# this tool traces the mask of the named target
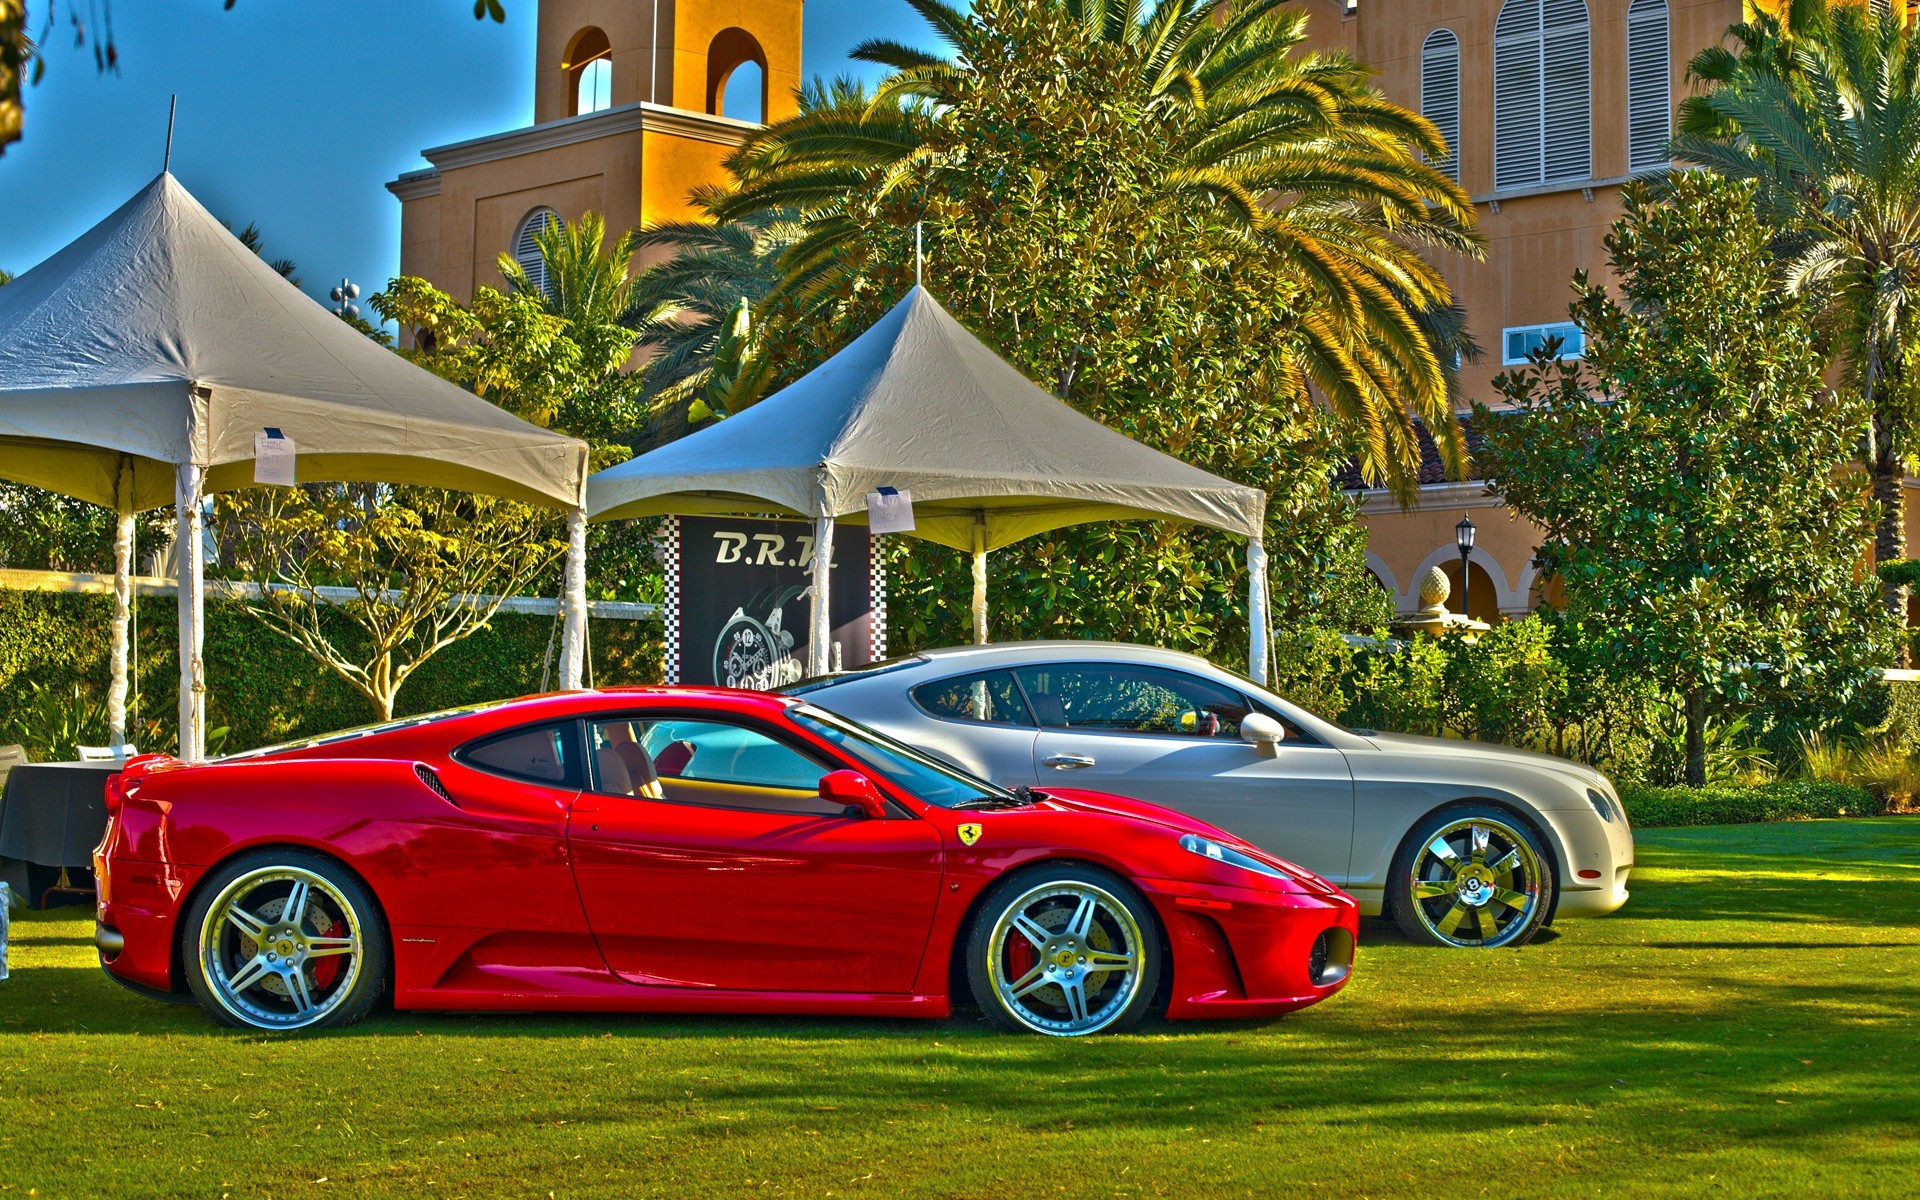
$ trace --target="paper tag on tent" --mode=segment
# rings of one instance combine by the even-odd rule
[[[282,434],[280,428],[268,427],[255,435],[254,461],[254,483],[292,487],[296,480],[296,452],[294,440]]]
[[[912,531],[915,527],[911,493],[889,487],[882,487],[865,495],[869,519],[869,531],[874,534],[898,533]]]

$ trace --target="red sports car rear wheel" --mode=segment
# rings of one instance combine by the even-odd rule
[[[366,1016],[385,986],[389,953],[385,932],[371,895],[359,881],[329,858],[291,849],[256,852],[227,865],[200,893],[182,925],[183,954],[189,986],[206,1010],[223,1025],[270,1031],[343,1026]]]

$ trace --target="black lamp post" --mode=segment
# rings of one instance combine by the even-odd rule
[[[1476,528],[1469,516],[1463,515],[1462,520],[1456,524],[1456,543],[1459,550],[1461,562],[1461,604],[1460,609],[1462,616],[1469,617],[1470,582],[1469,567],[1471,554],[1475,540]]]

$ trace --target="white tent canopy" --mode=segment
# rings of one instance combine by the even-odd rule
[[[119,510],[113,713],[116,737],[124,733],[126,589],[132,566],[132,513],[172,501],[176,503],[181,564],[182,757],[199,756],[205,716],[201,661],[201,500],[208,494],[252,485],[256,436],[271,428],[293,441],[299,481],[386,481],[492,494],[574,511],[575,553],[569,556],[564,683],[576,685],[583,644],[585,443],[520,420],[363,337],[282,278],[215,219],[170,174],[165,174],[59,253],[0,290],[0,477],[47,488]]]
[[[813,519],[817,524],[812,672],[825,670],[825,565],[834,521],[866,522],[866,494],[887,486],[911,493],[916,526],[911,535],[972,552],[975,557],[975,636],[984,641],[984,559],[987,552],[1052,529],[1095,521],[1169,517],[1248,537],[1253,596],[1251,662],[1256,679],[1265,674],[1264,492],[1208,473],[1111,430],[1037,387],[964,328],[918,286],[875,325],[804,378],[735,416],[589,478],[587,493],[590,518],[608,520],[645,515],[786,513]]]

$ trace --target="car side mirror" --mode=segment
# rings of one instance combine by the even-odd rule
[[[1276,720],[1261,713],[1249,713],[1240,721],[1240,734],[1243,740],[1253,744],[1262,756],[1273,757],[1285,736],[1284,727]]]
[[[858,806],[867,818],[884,820],[888,815],[886,802],[870,779],[858,771],[844,769],[830,772],[819,780],[819,794],[822,799],[844,806]]]

